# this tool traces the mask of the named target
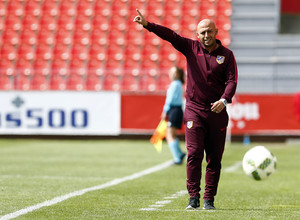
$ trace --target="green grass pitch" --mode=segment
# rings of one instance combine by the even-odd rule
[[[239,143],[227,144],[224,153],[221,178],[215,202],[217,210],[213,211],[200,210],[194,211],[185,211],[188,200],[185,183],[186,179],[185,164],[180,166],[173,166],[101,189],[88,192],[65,200],[49,206],[44,206],[20,216],[16,219],[219,219],[300,219],[300,144],[268,143],[251,143],[250,147],[245,147]],[[162,153],[158,154],[148,140],[54,140],[22,139],[0,139],[0,219],[7,215],[18,211],[73,192],[108,183],[113,180],[118,180],[171,160],[171,155],[165,141]],[[246,151],[256,145],[264,145],[276,155],[278,162],[276,172],[267,179],[262,181],[254,181],[244,174],[240,166],[228,172],[226,168],[234,166],[237,162],[241,161]],[[200,187],[204,188],[204,178]],[[180,146],[185,147],[182,141]]]

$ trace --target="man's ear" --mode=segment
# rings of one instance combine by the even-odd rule
[[[216,36],[218,33],[218,28],[216,28]]]

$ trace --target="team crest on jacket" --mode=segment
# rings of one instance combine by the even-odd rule
[[[218,55],[216,59],[217,63],[220,64],[224,63],[225,59],[225,56],[220,56]]]
[[[187,128],[189,129],[193,127],[193,121],[187,121]]]

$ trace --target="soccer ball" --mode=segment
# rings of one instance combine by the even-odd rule
[[[252,148],[248,151],[246,153],[244,156],[242,164],[244,172],[250,177],[256,180],[261,180],[265,179],[273,173],[275,172],[276,168],[277,159],[268,149],[263,146],[257,146]]]

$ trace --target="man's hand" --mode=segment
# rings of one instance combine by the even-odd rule
[[[133,21],[138,23],[141,24],[146,27],[148,24],[148,22],[147,21],[138,9],[136,9],[136,10],[139,15],[135,17]]]
[[[214,113],[219,113],[223,110],[225,106],[223,102],[220,100],[217,101],[213,103],[211,103],[212,107],[211,106],[211,111],[216,112]]]

